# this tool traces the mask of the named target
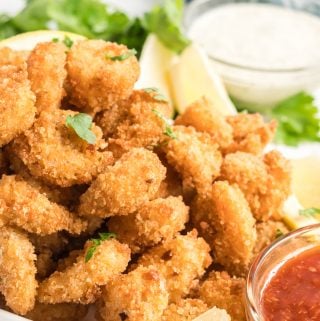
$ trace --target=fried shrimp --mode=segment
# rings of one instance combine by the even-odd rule
[[[71,233],[78,234],[86,228],[87,223],[61,206],[51,202],[42,194],[22,179],[16,176],[8,176],[4,175],[0,181],[0,197],[4,202],[6,206],[6,210],[2,214],[0,219],[6,224],[15,226],[23,229],[29,232],[44,235],[50,234],[62,230],[66,230]]]
[[[78,321],[82,319],[86,315],[88,311],[88,306],[80,304],[69,303],[51,304],[44,304],[36,302],[34,309],[28,313],[27,313],[26,317],[31,320],[36,321]]]
[[[126,46],[100,40],[84,40],[74,44],[68,54],[67,60],[68,82],[70,102],[75,105],[80,109],[91,113],[95,113],[102,110],[107,109],[114,103],[128,98],[132,91],[133,87],[139,76],[139,65],[137,60],[132,51],[128,50]]]
[[[30,54],[27,62],[28,66],[28,73],[32,91],[36,94],[36,106],[39,113],[45,110],[49,111],[51,110],[58,109],[65,94],[63,86],[67,75],[65,68],[66,60],[66,47],[62,43],[44,42],[37,45]]]
[[[4,295],[6,303],[14,312],[23,315],[34,308],[37,285],[37,282],[35,278],[36,273],[34,248],[28,239],[26,235],[13,229],[12,228],[0,228],[0,292]]]
[[[198,133],[193,127],[174,126],[173,130],[177,137],[176,139],[170,139],[167,144],[163,147],[168,161],[182,177],[184,190],[192,190],[194,187],[200,193],[204,193],[210,189],[214,180],[220,173],[220,167],[222,162],[222,158],[221,154],[218,150],[218,145],[216,145],[211,137],[206,133]]]
[[[166,170],[155,153],[138,147],[125,154],[118,160],[114,166],[110,167],[94,181],[86,192],[81,196],[80,205],[78,212],[83,216],[90,215],[102,217],[107,217],[117,215],[125,215],[135,212],[141,205],[154,197],[158,191],[161,181],[165,178]]]
[[[291,176],[290,174],[291,170],[290,163],[282,157],[280,153],[276,151],[268,152],[263,158],[248,153],[238,152],[226,155],[221,168],[221,178],[227,180],[232,184],[237,184],[244,194],[250,206],[252,212],[256,219],[264,221],[268,220],[272,216],[277,217],[282,210],[283,203],[290,194]]]
[[[233,139],[233,131],[231,126],[229,125],[224,116],[215,111],[210,101],[203,97],[203,98],[193,103],[185,110],[183,114],[178,117],[175,122],[176,125],[192,126],[198,131],[208,133],[213,138],[215,143],[216,143],[223,149],[230,145]]]
[[[36,109],[35,104],[35,96],[31,90],[26,70],[12,65],[0,66],[0,147],[6,144],[32,126],[35,118]]]
[[[227,182],[218,181],[213,184],[211,193],[205,199],[198,197],[195,201],[192,208],[192,220],[197,228],[213,249],[217,262],[221,264],[228,270],[240,274],[246,271],[253,255],[253,250],[256,240],[255,221],[250,210],[248,203],[240,189],[235,185],[231,185]]]
[[[262,115],[257,113],[258,114],[239,114],[232,116],[227,117],[227,121],[233,129],[233,140],[231,144],[224,149],[224,153],[233,153],[239,151],[255,154],[257,155],[262,153],[266,145],[273,139],[277,127],[277,123],[274,119],[269,123],[265,123]]]
[[[108,225],[109,230],[115,233],[119,241],[129,245],[133,253],[141,252],[147,247],[153,246],[165,240],[172,239],[179,231],[183,230],[189,218],[188,213],[188,207],[183,202],[181,197],[172,197],[172,196],[165,199],[157,199],[149,202],[141,206],[136,213],[129,214],[128,216],[119,216],[113,217],[109,220]]]
[[[196,299],[183,299],[179,301],[180,302],[170,304],[163,314],[161,321],[192,321],[198,316],[205,312],[207,309],[208,311],[208,307],[202,300]]]
[[[226,310],[233,320],[238,321],[246,321],[246,319],[243,298],[243,294],[245,286],[245,279],[242,278],[230,277],[227,272],[218,272],[213,271],[209,275],[205,281],[201,285],[199,289],[199,293],[200,299],[204,301],[209,307],[215,307]]]
[[[0,66],[8,65],[12,65],[17,67],[24,68],[26,67],[26,62],[27,54],[24,52],[19,51],[15,51],[7,47],[1,47],[0,50]]]
[[[64,270],[54,272],[49,278],[45,280],[39,285],[38,294],[38,300],[42,303],[47,303],[51,304],[67,302],[86,304],[94,302],[100,294],[100,286],[107,284],[111,278],[125,270],[130,259],[130,251],[128,246],[122,244],[115,240],[108,240],[102,241],[100,245],[96,246],[92,256],[88,261],[88,251],[93,251],[92,248],[95,244],[90,240],[86,242],[84,249],[81,254],[77,257],[76,262],[69,266]]]
[[[197,237],[197,232],[194,230],[185,235],[179,235],[174,239],[168,241],[151,249],[142,255],[137,264],[144,266],[153,266],[164,276],[167,281],[167,288],[169,292],[169,302],[177,302],[182,298],[189,294],[192,289],[196,286],[199,278],[204,274],[207,267],[211,264],[212,260],[209,253],[210,252],[210,248],[204,239]]]
[[[102,138],[102,133],[100,128],[94,125],[91,130],[95,133],[97,139],[94,145],[89,144],[76,135],[74,131],[66,126],[66,120],[67,116],[74,116],[78,114],[72,111],[60,110],[56,110],[51,112],[42,112],[40,116],[34,124],[34,126],[13,142],[12,148],[14,153],[20,158],[34,176],[39,178],[49,184],[58,185],[62,187],[68,187],[77,184],[89,183],[101,172],[114,161],[110,152],[103,150],[107,146]]]
[[[166,280],[157,272],[157,268],[152,267],[139,267],[127,274],[123,275],[118,275],[111,279],[103,289],[102,296],[99,302],[97,314],[99,319],[105,321],[120,321],[124,320],[131,321],[161,321],[161,317],[168,304],[168,293],[166,289]]]
[[[148,89],[145,90],[134,91],[128,100],[119,102],[119,110],[125,110],[126,115],[118,125],[114,133],[109,140],[110,148],[114,153],[116,155],[120,155],[129,150],[135,147],[141,147],[152,148],[160,144],[163,140],[165,138],[166,118],[170,117],[171,108],[169,106],[167,102],[159,98],[159,94],[152,92],[147,92]]]

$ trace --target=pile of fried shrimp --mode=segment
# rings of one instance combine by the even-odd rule
[[[211,308],[221,309],[227,320],[246,321],[243,300],[246,274],[253,259],[266,246],[287,230],[281,220],[283,204],[290,194],[290,164],[276,151],[264,152],[266,146],[273,138],[276,128],[274,120],[268,123],[258,114],[239,114],[227,117],[214,110],[214,104],[204,97],[188,106],[183,114],[170,121],[172,109],[166,99],[154,88],[135,90],[134,86],[139,76],[139,65],[134,53],[125,46],[100,40],[81,40],[68,47],[61,41],[40,43],[30,52],[0,48],[0,307],[35,321],[79,321],[91,310],[98,321],[190,321]],[[68,125],[68,120],[86,116],[87,131],[96,139],[89,141],[79,128]]]

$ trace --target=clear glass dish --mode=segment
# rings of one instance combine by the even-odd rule
[[[288,97],[302,90],[309,91],[313,91],[320,87],[320,62],[312,65],[301,68],[260,68],[252,67],[249,62],[247,64],[237,64],[208,53],[213,68],[222,78],[229,94],[234,99],[238,106],[249,109],[260,110],[274,106],[279,102]],[[187,34],[196,19],[219,6],[236,3],[260,2],[285,6],[291,5],[289,7],[299,10],[307,11],[316,14],[320,14],[320,5],[319,1],[282,1],[278,0],[264,1],[244,1],[222,0],[194,0],[187,6],[184,19],[184,24]]]
[[[280,238],[264,250],[255,260],[248,274],[246,286],[245,301],[247,317],[247,321],[264,321],[261,309],[261,299],[266,285],[277,270],[281,266],[289,259],[290,259],[302,252],[309,249],[320,246],[320,224],[310,225],[292,232]]]

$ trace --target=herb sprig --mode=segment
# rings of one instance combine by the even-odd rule
[[[172,139],[177,139],[177,135],[174,132],[172,126],[172,120],[168,119],[165,117],[158,111],[154,109],[152,109],[152,112],[158,117],[165,123],[165,127],[164,134]]]
[[[299,215],[307,217],[313,217],[320,216],[320,208],[317,208],[313,207],[311,208],[302,209],[299,211]]]
[[[91,239],[92,243],[92,244],[88,249],[85,256],[85,262],[87,263],[93,256],[96,251],[98,246],[100,246],[103,241],[117,237],[116,236],[116,234],[112,233],[99,233],[99,238],[95,238]]]
[[[77,135],[88,143],[92,145],[96,143],[96,135],[91,131],[92,123],[92,118],[90,115],[83,113],[79,113],[73,116],[72,115],[68,115],[66,119],[66,123],[65,123],[67,127],[73,129]]]
[[[131,57],[136,55],[137,53],[138,52],[134,49],[132,49],[120,55],[114,56],[106,55],[106,59],[109,59],[113,61],[123,61]]]

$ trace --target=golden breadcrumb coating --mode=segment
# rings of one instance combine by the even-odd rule
[[[164,321],[192,321],[197,317],[203,313],[208,310],[208,306],[202,300],[198,299],[183,299],[179,301],[180,302],[170,304],[166,310],[165,310],[161,320]]]
[[[256,240],[255,220],[252,215],[248,203],[240,189],[235,185],[231,185],[227,182],[217,181],[213,185],[211,194],[204,198],[198,197],[193,204],[191,217],[195,225],[213,249],[217,262],[223,265],[227,270],[232,271],[238,274],[246,271],[253,255],[253,250]]]
[[[253,214],[257,220],[267,221],[272,216],[277,217],[282,211],[283,203],[290,194],[291,178],[291,167],[289,161],[283,158],[280,153],[276,151],[272,151],[261,157],[247,153],[239,152],[227,155],[224,160],[221,169],[221,178],[227,180],[232,184],[237,184],[245,195]]]
[[[90,260],[86,262],[87,251],[94,245],[92,241],[87,241],[83,251],[77,258],[75,264],[68,266],[64,271],[56,271],[47,279],[40,284],[38,290],[38,300],[42,303],[48,303],[52,304],[66,302],[71,302],[85,304],[93,303],[100,294],[100,286],[105,285],[111,278],[125,270],[130,259],[130,251],[127,245],[122,244],[113,239],[102,241],[93,254]]]
[[[31,320],[36,321],[78,321],[82,319],[86,315],[88,311],[88,306],[80,304],[69,303],[51,304],[44,304],[36,302],[34,309],[27,314],[26,317]]]
[[[277,127],[277,123],[274,119],[269,123],[265,123],[262,115],[258,113],[254,114],[238,114],[234,116],[228,116],[227,121],[233,129],[233,140],[231,144],[222,151],[226,154],[240,151],[255,154],[257,155],[262,153],[267,144],[271,142],[274,136]]]
[[[0,66],[0,147],[6,144],[33,125],[35,117],[36,110],[35,103],[35,97],[30,88],[30,84],[28,79],[27,70],[11,65]]]
[[[32,91],[36,94],[36,106],[39,113],[44,110],[48,111],[60,108],[61,102],[65,94],[63,86],[67,75],[65,68],[66,60],[66,47],[63,43],[44,42],[37,45],[30,54],[27,62],[28,66],[28,73]]]
[[[189,221],[188,208],[183,202],[181,197],[175,197],[171,196],[165,199],[157,199],[149,202],[141,206],[136,213],[129,214],[128,216],[117,216],[110,219],[108,223],[108,229],[116,234],[117,238],[120,242],[128,244],[133,253],[141,252],[147,247],[153,246],[163,241],[173,238],[177,233],[185,228],[185,224]]]
[[[287,227],[282,221],[278,221],[268,220],[269,221],[257,223],[256,227],[257,231],[257,240],[254,248],[254,252],[256,255],[260,253],[263,249],[269,245],[279,237],[289,232],[288,228]]]
[[[87,222],[68,211],[63,207],[49,201],[46,196],[38,192],[38,190],[34,188],[22,179],[16,176],[8,176],[4,175],[0,181],[0,197],[5,203],[7,208],[1,216],[2,221],[6,224],[12,225],[23,229],[29,232],[44,235],[54,233],[61,230],[65,230],[75,234],[81,234],[79,233],[87,228]]]
[[[122,275],[118,275],[111,279],[103,289],[102,295],[99,301],[97,314],[99,319],[105,321],[161,321],[161,317],[168,304],[168,293],[166,289],[166,280],[157,272],[157,268],[152,267],[139,267],[127,274]]]
[[[213,182],[220,173],[220,167],[222,162],[222,158],[221,154],[218,150],[218,145],[215,144],[213,139],[209,134],[197,132],[193,127],[175,126],[174,125],[173,130],[177,137],[176,139],[169,139],[167,144],[163,147],[165,151],[167,160],[183,178],[184,189],[188,190],[195,188],[199,192],[204,193],[210,189]]]
[[[165,138],[164,133],[166,129],[166,120],[170,114],[171,109],[166,101],[156,99],[159,95],[155,93],[150,93],[143,90],[135,90],[128,100],[122,101],[118,104],[120,110],[126,110],[122,120],[117,126],[115,131],[111,138],[109,139],[110,149],[118,157],[124,153],[135,147],[145,147],[151,149],[159,145]]]
[[[68,82],[70,102],[78,107],[79,109],[93,113],[109,108],[112,104],[129,97],[133,89],[134,84],[138,79],[140,71],[139,65],[137,59],[134,55],[122,60],[115,60],[110,58],[128,54],[128,49],[126,46],[100,40],[84,40],[74,44],[68,54],[67,60]]]
[[[90,215],[103,217],[107,217],[117,215],[125,215],[135,212],[141,205],[154,197],[158,191],[161,181],[165,178],[166,170],[155,153],[138,147],[125,154],[118,160],[114,166],[110,167],[94,181],[87,191],[81,197],[79,211],[80,215]]]
[[[66,119],[68,115],[74,116],[78,113],[72,111],[60,110],[56,110],[51,112],[42,112],[32,128],[13,142],[13,151],[23,162],[34,176],[42,179],[47,183],[66,187],[78,184],[89,183],[101,172],[114,161],[110,152],[102,150],[107,146],[102,138],[102,133],[99,127],[93,125],[92,130],[98,138],[94,145],[89,144],[76,135],[74,131],[66,126]]]
[[[225,309],[234,321],[246,321],[246,318],[244,305],[244,301],[245,279],[241,278],[232,277],[226,272],[218,272],[212,271],[206,279],[201,285],[199,291],[200,299],[204,301],[209,307],[216,307],[221,309]]]
[[[34,249],[31,243],[28,239],[26,235],[11,228],[2,227],[0,231],[0,292],[4,295],[7,306],[16,313],[23,315],[34,308],[37,285],[37,282],[35,278],[36,271],[35,264],[36,257],[34,253]]]
[[[169,299],[170,302],[177,302],[182,298],[189,294],[192,289],[197,285],[199,279],[204,274],[207,267],[211,264],[212,260],[209,253],[210,249],[209,245],[201,238],[197,237],[197,232],[194,230],[185,235],[179,235],[174,239],[152,248],[141,256],[137,264],[145,266],[154,266],[165,278],[167,282],[167,287],[170,296]]]
[[[11,49],[7,47],[1,47],[0,50],[0,66],[7,65],[13,65],[17,67],[24,68],[25,68],[26,59],[27,57],[27,53],[23,51],[16,51]]]
[[[176,125],[193,126],[198,132],[205,132],[209,134],[213,138],[215,143],[219,145],[223,149],[230,145],[233,139],[233,132],[232,128],[228,123],[224,116],[216,112],[210,101],[203,97],[193,103],[185,110],[183,114],[178,117],[175,122]]]

